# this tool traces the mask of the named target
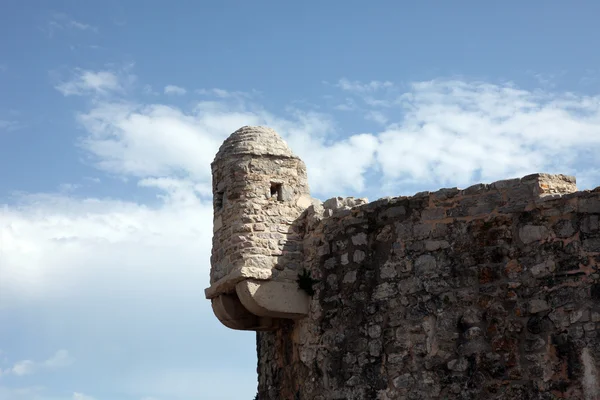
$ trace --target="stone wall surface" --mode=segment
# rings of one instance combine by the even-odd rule
[[[535,174],[521,179],[478,185],[463,190],[449,189],[407,197],[388,198],[365,204],[363,200],[335,198],[308,208],[296,221],[303,243],[302,266],[317,280],[306,319],[284,321],[276,331],[257,333],[259,400],[398,399],[600,399],[598,368],[600,361],[600,190],[575,192],[575,179],[560,175]],[[253,220],[239,224],[261,224]]]

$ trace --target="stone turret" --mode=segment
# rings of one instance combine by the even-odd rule
[[[298,318],[307,314],[308,298],[297,286],[295,281],[302,264],[302,236],[296,221],[301,214],[311,203],[305,165],[303,161],[293,154],[283,139],[271,128],[245,126],[233,133],[221,146],[212,164],[214,221],[210,281],[211,285],[206,291],[206,297],[211,299],[214,312],[224,325],[234,329],[253,330],[269,330],[277,327],[277,318]]]

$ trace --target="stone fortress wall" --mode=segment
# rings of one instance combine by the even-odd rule
[[[522,178],[472,186],[464,190],[448,189],[406,197],[385,198],[368,204],[364,199],[334,198],[324,202],[306,200],[307,185],[287,202],[281,198],[269,208],[275,214],[288,216],[291,202],[297,216],[287,223],[293,244],[294,261],[278,258],[279,273],[229,273],[215,277],[206,293],[218,318],[233,329],[257,330],[258,400],[401,399],[600,399],[600,272],[600,189],[577,192],[574,178],[561,175],[534,174]],[[300,289],[292,278],[309,272],[313,290]],[[250,241],[258,240],[260,232],[274,231],[267,225],[244,236]],[[284,247],[274,257],[287,257]],[[259,186],[269,185],[270,178],[264,177]],[[237,288],[255,285],[254,292]],[[213,251],[221,250],[217,240]]]

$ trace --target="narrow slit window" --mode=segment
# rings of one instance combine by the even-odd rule
[[[214,199],[216,211],[222,209],[224,201],[224,191],[220,191],[215,194],[215,199]]]
[[[282,183],[271,183],[270,194],[271,194],[271,198],[275,198],[279,201],[283,201]]]

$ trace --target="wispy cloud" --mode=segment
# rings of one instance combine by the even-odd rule
[[[22,376],[31,374],[35,371],[36,365],[33,361],[29,360],[23,360],[14,364],[14,365],[8,372],[18,376]]]
[[[365,118],[374,122],[375,122],[380,125],[386,125],[388,121],[388,119],[383,112],[371,110],[367,112]]]
[[[85,95],[105,95],[111,93],[123,91],[123,87],[117,74],[112,71],[96,71],[76,69],[73,75],[70,79],[55,86],[55,88],[65,96],[70,96],[74,95],[78,96]]]
[[[73,357],[69,355],[68,351],[62,349],[57,351],[53,356],[43,362],[44,367],[52,369],[65,367],[71,365],[74,361]]]
[[[168,85],[164,87],[164,93],[168,95],[184,95],[188,92],[187,91],[186,89],[175,85]]]
[[[17,130],[21,128],[21,125],[19,121],[13,120],[4,120],[0,119],[0,132],[5,131],[10,132],[8,131],[13,131]]]
[[[526,72],[533,77],[533,78],[538,84],[541,88],[546,89],[552,89],[556,88],[558,83],[559,83],[560,79],[566,75],[566,71],[550,72],[538,72],[530,70]]]
[[[97,28],[92,26],[88,24],[82,23],[78,21],[73,20],[69,20],[68,22],[68,26],[76,29],[83,30],[90,30],[96,32],[98,31]]]
[[[374,92],[379,90],[392,88],[394,86],[392,82],[388,81],[380,81],[374,80],[369,82],[351,81],[346,78],[342,78],[334,85],[345,91],[362,93],[369,92]]]
[[[72,364],[74,360],[69,354],[67,350],[62,349],[58,351],[51,357],[44,361],[38,362],[30,360],[22,360],[17,362],[10,368],[4,370],[3,374],[12,374],[16,376],[23,376],[32,374],[41,369],[47,369],[51,370],[68,366]]]
[[[92,134],[81,143],[97,159],[97,166],[113,173],[123,173],[140,177],[179,174],[201,180],[208,179],[210,172],[208,166],[222,140],[240,126],[250,124],[267,124],[277,128],[307,163],[313,192],[331,195],[349,190],[358,191],[367,189],[365,174],[371,170],[379,170],[387,185],[403,185],[409,182],[419,182],[423,185],[471,184],[476,180],[493,180],[538,171],[575,173],[579,168],[577,162],[600,143],[600,129],[595,122],[600,120],[600,98],[548,92],[531,92],[512,86],[460,80],[441,80],[413,83],[407,91],[393,96],[361,90],[343,100],[349,108],[356,106],[366,118],[386,128],[367,134],[355,134],[333,143],[329,137],[338,135],[335,124],[327,114],[293,109],[287,117],[275,116],[249,100],[241,104],[228,101],[234,98],[218,90],[206,91],[216,100],[199,103],[193,112],[158,104],[148,106],[107,102],[101,103],[79,117],[82,124]],[[363,88],[388,87],[392,84],[361,83],[355,80],[352,87]],[[363,105],[359,107],[354,99],[362,101]]]
[[[80,115],[78,120],[92,134],[82,140],[82,146],[93,155],[98,167],[112,173],[140,177],[166,176],[181,173],[199,179],[208,179],[210,172],[209,165],[220,144],[227,134],[248,122],[259,121],[252,114],[231,113],[220,116],[216,114],[205,114],[201,111],[208,105],[201,105],[196,113],[186,113],[175,107],[163,105],[144,105],[113,103],[105,102]],[[172,143],[165,147],[168,141]]]
[[[395,105],[399,105],[396,103],[396,99],[385,98],[383,99],[379,98],[375,98],[371,96],[366,96],[362,98],[362,99],[366,105],[372,108],[389,108],[394,106]]]
[[[81,185],[80,184],[64,183],[62,185],[61,183],[58,187],[60,193],[71,193],[81,187]]]
[[[343,103],[334,106],[334,110],[335,109],[339,111],[353,111],[357,109],[358,108],[356,103],[354,99],[349,97],[345,98]]]
[[[98,45],[87,45],[89,44],[82,45],[70,44],[69,47],[70,50],[76,52],[74,51],[85,50],[97,50],[102,49],[102,47]]]
[[[600,97],[579,96],[571,94],[531,92],[508,85],[498,85],[481,82],[451,81],[416,82],[399,100],[403,118],[378,136],[382,142],[377,158],[388,181],[418,180],[435,184],[451,184],[465,185],[477,180],[488,181],[540,171],[574,173],[585,166],[581,164],[591,149],[600,149]]]
[[[72,398],[72,400],[95,400],[95,398],[91,396],[83,394],[84,393],[74,392]]]
[[[148,95],[155,96],[159,95],[159,92],[155,91],[151,85],[147,84],[144,84],[142,88],[142,92],[144,95]]]
[[[340,111],[351,111],[355,114],[362,115],[365,120],[374,122],[379,125],[384,126],[388,123],[388,118],[384,109],[396,106],[396,100],[399,94],[399,87],[392,82],[373,80],[369,82],[352,81],[342,77],[334,86],[342,90],[345,97],[343,103],[338,103],[333,109]],[[326,81],[325,84],[329,85]]]
[[[229,99],[233,98],[242,99],[250,99],[256,97],[260,93],[257,91],[248,92],[240,91],[232,91],[224,89],[216,88],[207,89],[203,88],[204,89],[199,89],[195,91],[198,94],[206,96],[211,96],[216,97],[222,99]]]
[[[98,33],[98,28],[92,25],[76,20],[72,18],[68,15],[64,13],[57,13],[52,14],[49,18],[47,22],[42,29],[49,37],[53,37],[57,31],[66,31],[70,30],[83,31],[87,31],[91,32]]]
[[[158,105],[141,105],[105,102],[99,104],[88,112],[80,115],[79,120],[91,134],[81,142],[85,149],[91,153],[98,167],[109,172],[139,177],[176,175],[189,177],[209,183],[210,173],[209,165],[222,141],[233,131],[244,125],[270,125],[279,130],[294,147],[296,152],[310,161],[311,179],[314,190],[332,194],[344,188],[364,189],[364,179],[360,173],[373,159],[374,141],[364,136],[349,137],[334,144],[326,144],[328,140],[326,135],[334,130],[329,117],[320,113],[292,110],[287,118],[278,117],[251,103],[240,103],[238,98],[215,101],[199,102],[193,111],[185,111],[172,106]],[[361,153],[349,166],[344,160],[361,147]],[[331,155],[340,154],[338,158]]]

